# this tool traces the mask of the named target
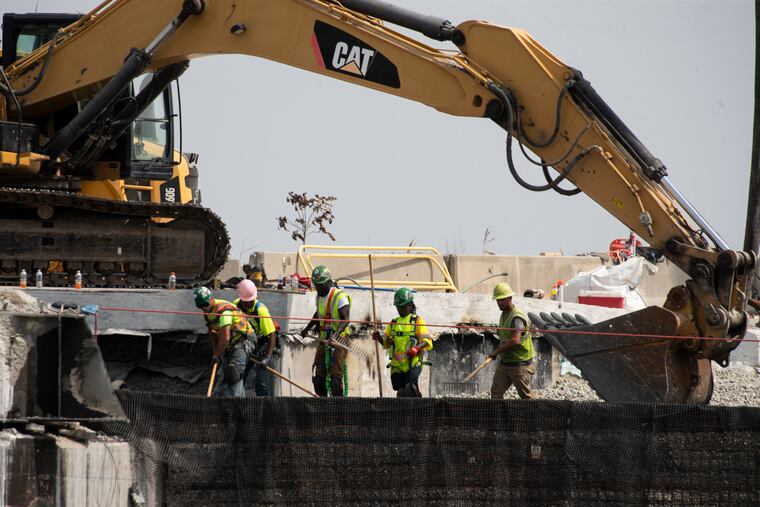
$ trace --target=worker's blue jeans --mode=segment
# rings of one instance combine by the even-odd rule
[[[214,396],[229,397],[244,397],[245,395],[243,376],[247,360],[247,352],[241,344],[231,349],[228,349],[224,354],[222,362],[218,368],[218,372],[224,372],[226,367],[230,364],[237,368],[239,372],[239,380],[230,386],[228,379],[224,378],[217,386],[214,392]]]
[[[272,380],[272,375],[264,368],[250,361],[248,361],[245,368],[244,381],[246,385],[250,386],[250,382],[248,379],[249,375],[255,376],[254,387],[256,397],[267,396],[271,396],[271,391],[270,387]]]

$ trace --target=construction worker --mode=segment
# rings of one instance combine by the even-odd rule
[[[247,362],[249,351],[249,336],[254,332],[248,320],[236,306],[225,300],[214,298],[212,292],[206,287],[199,287],[194,290],[195,305],[205,313],[204,318],[208,328],[214,362],[220,366],[223,373],[223,380],[214,394],[223,396],[244,397],[245,393],[242,376]]]
[[[253,368],[257,365],[251,361],[247,362],[243,376],[243,381],[245,386],[250,372],[255,371],[255,396],[271,396],[271,389],[272,375],[264,368],[270,364],[276,344],[277,331],[267,307],[257,299],[257,287],[251,279],[244,279],[237,286],[239,298],[232,302],[240,310],[249,317],[249,322],[257,336],[256,353],[254,357],[259,363],[258,368]]]
[[[501,399],[513,383],[521,399],[535,399],[535,395],[531,389],[531,383],[532,377],[535,372],[534,362],[535,354],[530,329],[530,321],[526,314],[517,308],[512,301],[514,293],[511,287],[506,283],[500,283],[493,289],[493,298],[502,312],[500,318],[498,334],[501,344],[488,357],[500,360],[494,375],[491,391],[491,399]]]
[[[334,286],[329,270],[325,266],[321,265],[312,270],[311,281],[317,292],[316,304],[317,310],[313,316],[315,320],[311,320],[303,330],[301,336],[305,338],[310,330],[315,327],[319,329],[319,337],[322,341],[318,345],[313,366],[313,381],[315,393],[324,397],[329,392],[331,396],[339,397],[344,395],[344,379],[347,350],[338,346],[338,344],[347,345],[348,340],[351,299],[349,295]]]
[[[383,339],[378,332],[373,332],[373,338],[381,343],[384,349],[388,350],[390,361],[392,386],[397,393],[397,397],[421,397],[418,382],[421,373],[423,356],[425,351],[432,350],[433,346],[432,340],[424,321],[422,317],[417,315],[412,289],[401,287],[394,294],[394,304],[399,314],[385,329]]]

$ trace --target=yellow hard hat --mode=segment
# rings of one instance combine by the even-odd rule
[[[503,299],[511,297],[515,294],[510,285],[505,282],[503,282],[496,285],[493,291],[492,299],[497,300]]]

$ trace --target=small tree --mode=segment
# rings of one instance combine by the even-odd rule
[[[294,206],[296,218],[290,221],[285,216],[277,217],[279,228],[289,232],[294,241],[301,241],[304,245],[308,236],[313,233],[318,232],[327,235],[333,242],[336,238],[327,230],[326,225],[333,223],[335,217],[332,212],[333,203],[337,198],[333,196],[323,196],[316,194],[310,198],[307,193],[298,194],[290,191],[285,201]]]

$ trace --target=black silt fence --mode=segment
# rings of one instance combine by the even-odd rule
[[[104,425],[102,429],[131,443],[135,486],[159,502],[174,505],[328,504],[332,505],[419,504],[438,505],[508,504],[513,505],[760,505],[760,408],[707,407],[551,401],[499,401],[476,399],[323,399],[289,398],[208,399],[199,397],[124,391],[118,394],[131,423]]]

